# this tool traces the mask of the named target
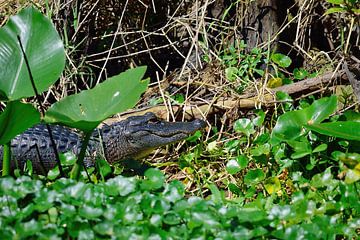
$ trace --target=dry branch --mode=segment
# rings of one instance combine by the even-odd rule
[[[327,89],[329,85],[333,84],[335,80],[339,80],[348,82],[348,78],[344,71],[339,71],[336,73],[327,73],[318,77],[310,78],[291,84],[272,89],[266,89],[267,93],[262,95],[250,94],[242,95],[236,98],[232,99],[219,98],[211,103],[203,103],[195,105],[176,106],[172,106],[172,112],[184,111],[185,115],[185,119],[198,118],[202,118],[208,114],[215,113],[219,110],[224,110],[236,108],[241,109],[251,109],[261,105],[269,107],[279,102],[275,98],[276,92],[280,91],[288,93],[290,95],[302,95],[311,92]],[[161,105],[126,112],[117,117],[106,120],[106,124],[131,116],[144,114],[147,112],[154,112],[159,118],[166,119],[168,118],[168,112],[165,106]]]

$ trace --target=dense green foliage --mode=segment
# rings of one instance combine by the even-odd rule
[[[144,180],[119,176],[97,185],[65,179],[60,179],[46,185],[40,181],[23,176],[15,180],[11,178],[0,179],[0,231],[3,239],[16,239],[30,237],[40,239],[72,238],[87,239],[97,238],[142,239],[249,239],[257,237],[287,239],[332,239],[343,236],[356,237],[356,229],[360,223],[359,215],[360,209],[358,202],[359,193],[355,186],[346,184],[333,178],[329,169],[322,173],[315,175],[310,181],[303,178],[300,172],[293,173],[294,184],[298,189],[289,199],[278,197],[274,194],[266,198],[260,192],[257,200],[248,203],[242,198],[227,201],[214,185],[209,185],[213,194],[206,199],[192,196],[185,197],[184,185],[177,181],[164,184],[164,176],[159,170],[149,169]]]

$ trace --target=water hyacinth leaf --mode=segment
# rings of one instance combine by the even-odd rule
[[[265,114],[263,110],[257,110],[256,112],[257,116],[251,121],[255,124],[254,125],[258,127],[262,126],[262,125],[264,122],[265,118]]]
[[[301,80],[307,77],[309,74],[305,69],[301,68],[302,69],[295,68],[293,72],[295,80],[296,79]]]
[[[228,79],[230,81],[235,81],[237,77],[238,71],[239,70],[235,67],[229,67],[225,69],[225,73],[226,79]]]
[[[110,195],[117,196],[115,195],[125,196],[135,191],[136,189],[136,179],[134,178],[127,178],[120,175],[116,177],[110,179],[105,183],[106,189],[105,189],[108,193]]]
[[[249,160],[245,155],[241,155],[236,158],[236,159],[238,163],[240,168],[243,169],[247,167],[249,162]]]
[[[153,189],[158,189],[162,187],[164,183],[165,179],[165,177],[163,173],[159,170],[157,169],[151,168],[147,170],[146,169],[145,176],[146,177],[148,178],[144,180],[141,185],[142,189],[152,190]]]
[[[19,36],[29,62],[30,67],[35,83],[37,89],[40,93],[44,91],[58,79],[65,66],[65,53],[62,41],[59,36],[51,21],[34,8],[30,7],[23,10],[17,15],[10,18],[7,24],[0,29],[0,100],[14,100],[35,95],[31,83],[27,67],[17,37]]]
[[[18,101],[10,101],[7,105],[4,111],[0,116],[0,144],[4,144],[8,142],[17,135],[23,132],[27,129],[31,127],[40,122],[40,113],[30,104],[25,104]]]
[[[360,122],[357,122],[346,121],[342,122],[332,122],[316,124],[317,123],[311,124],[307,124],[306,127],[311,130],[325,135],[330,136],[341,138],[349,140],[353,140],[360,141]]]
[[[354,183],[355,182],[360,180],[360,163],[356,165],[354,169],[349,169],[346,171],[345,182],[345,183],[350,184]]]
[[[280,181],[278,177],[272,177],[267,179],[266,180],[264,186],[266,190],[269,194],[272,194],[277,192],[281,190],[281,186]]]
[[[141,80],[145,73],[147,67],[138,67],[136,68],[130,69],[106,80],[104,82],[97,85],[92,89],[83,91],[78,94],[69,96],[54,104],[51,107],[46,113],[44,120],[50,123],[58,123],[87,132],[91,131],[98,126],[100,122],[117,113],[122,112],[134,106],[137,102],[141,94],[146,90],[149,80]]]
[[[231,159],[231,161],[230,159],[226,165],[226,169],[228,172],[228,173],[233,175],[234,174],[238,173],[241,169],[240,165],[239,165],[238,161],[234,160],[236,159]]]
[[[64,153],[60,153],[59,155],[62,166],[71,166],[75,164],[76,162],[76,155],[72,152],[66,152]]]
[[[56,167],[52,169],[48,172],[47,177],[49,180],[55,180],[60,174],[58,166],[56,166]]]
[[[276,53],[271,55],[271,60],[276,64],[281,67],[286,68],[290,66],[292,62],[291,58],[283,54],[279,53]]]
[[[303,109],[284,113],[284,114],[280,116],[273,130],[272,134],[272,138],[276,138],[285,141],[296,139],[305,133],[304,126],[310,125],[322,122],[322,121],[330,116],[336,109],[337,104],[337,100],[336,96],[332,96],[328,98],[323,98],[319,100],[315,101],[310,106]]]
[[[87,205],[83,205],[79,210],[79,215],[87,219],[93,219],[97,218],[103,214],[103,210],[100,208],[95,208]]]
[[[252,169],[245,175],[244,180],[247,185],[253,185],[258,183],[265,179],[265,173],[260,169]]]
[[[254,125],[254,124],[251,120],[246,118],[241,118],[243,119],[238,119],[234,124],[234,129],[236,132],[240,132],[246,134],[244,135],[249,136],[255,132]]]

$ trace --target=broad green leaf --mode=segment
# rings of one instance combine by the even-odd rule
[[[56,166],[56,167],[52,169],[48,172],[47,177],[49,180],[55,180],[60,174],[58,166]]]
[[[314,148],[312,152],[314,153],[319,152],[325,151],[327,148],[328,147],[327,144],[323,143],[324,144],[321,144],[315,148]]]
[[[15,100],[20,98],[34,96],[34,91],[31,85],[29,74],[25,62],[17,37],[19,36],[25,51],[35,83],[36,87],[39,92],[43,92],[58,79],[65,66],[65,54],[63,44],[56,30],[49,19],[42,15],[39,11],[31,7],[23,10],[17,15],[10,18],[7,24],[0,29],[0,100]]]
[[[238,73],[238,69],[235,67],[229,67],[225,69],[225,74],[226,78],[230,81],[232,81],[236,80],[236,78]]]
[[[18,101],[13,101],[8,103],[4,111],[0,116],[0,144],[4,144],[8,142],[17,135],[23,132],[27,129],[31,127],[40,122],[40,113],[30,104],[25,104]]]
[[[231,161],[230,159],[226,165],[226,169],[228,172],[228,173],[233,175],[234,174],[238,173],[241,169],[240,165],[239,165],[238,161],[234,160],[236,159],[231,159]]]
[[[311,124],[307,124],[306,127],[307,128],[313,131],[326,135],[345,139],[350,140],[355,140],[360,141],[360,122],[355,122],[346,121],[342,122],[332,122],[316,124],[317,123]]]
[[[283,81],[282,78],[278,77],[273,77],[275,78],[272,78],[268,81],[267,86],[269,88],[275,88],[279,87],[283,85]]]
[[[286,68],[290,66],[292,62],[290,58],[290,57],[287,56],[283,54],[280,53],[276,53],[271,55],[271,60],[275,63],[281,67]]]
[[[346,172],[345,183],[350,184],[360,180],[360,162],[359,165],[358,163],[354,169],[348,169]]]
[[[236,159],[238,163],[240,168],[243,169],[247,167],[249,162],[248,158],[244,155],[241,155],[236,158]]]
[[[309,74],[305,69],[301,68],[300,69],[296,68],[295,68],[293,72],[295,80],[296,79],[301,80],[307,77]]]
[[[98,233],[102,235],[107,235],[112,236],[114,233],[114,222],[106,221],[98,223],[94,226],[94,230]]]
[[[143,77],[147,67],[139,67],[137,68],[130,69],[99,84],[92,89],[83,91],[78,94],[69,96],[54,104],[51,107],[46,113],[44,120],[50,123],[58,123],[87,132],[91,131],[98,126],[98,124],[110,116],[123,111],[132,107],[136,104],[140,96],[145,90],[146,90],[149,80],[141,80]]]
[[[97,208],[86,205],[83,205],[79,210],[79,216],[81,216],[87,219],[93,219],[97,218],[103,214],[103,210],[101,208]]]
[[[262,125],[264,122],[265,118],[265,114],[263,110],[258,110],[256,113],[257,115],[252,121],[254,125],[258,127],[262,126]]]
[[[238,119],[234,124],[234,129],[236,132],[240,132],[246,134],[244,135],[249,136],[255,132],[254,125],[254,123],[250,120],[246,118],[241,118],[243,119]]]
[[[265,173],[260,169],[252,169],[246,174],[244,178],[244,182],[248,185],[254,185],[265,179]]]
[[[144,175],[148,178],[144,180],[141,186],[143,190],[144,189],[150,190],[154,189],[158,189],[162,187],[164,183],[165,179],[165,177],[163,173],[159,170],[157,169],[151,168],[147,170],[146,170]]]
[[[264,184],[264,186],[266,190],[269,194],[272,194],[277,192],[281,190],[281,186],[280,181],[278,178],[279,177],[273,177],[266,179],[266,180]]]
[[[314,102],[312,105],[303,109],[284,113],[284,114],[280,116],[274,128],[272,133],[272,137],[285,141],[295,139],[305,133],[304,126],[312,125],[316,123],[319,123],[330,116],[336,109],[336,102],[337,104],[336,95],[328,98],[323,98]]]
[[[59,155],[62,166],[71,166],[75,164],[76,162],[76,155],[72,152],[66,152],[64,153],[60,153]]]
[[[97,163],[99,168],[100,174],[101,175],[103,179],[107,176],[112,172],[112,170],[109,164],[106,160],[102,159],[99,159],[95,162]]]

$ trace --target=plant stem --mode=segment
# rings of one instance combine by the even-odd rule
[[[2,172],[2,176],[6,176],[10,175],[10,171],[11,153],[11,143],[9,142],[3,145],[3,155]]]
[[[84,167],[85,171],[86,171],[84,164],[84,160],[86,151],[88,144],[89,141],[92,134],[92,131],[88,131],[90,132],[85,132],[81,147],[80,152],[78,156],[77,160],[71,171],[71,178],[74,179],[78,180],[80,176],[80,173],[81,167]],[[90,178],[88,174],[87,173],[89,180],[90,182]]]
[[[21,42],[20,36],[19,35],[17,36],[20,47],[22,51],[29,75],[30,80],[35,94],[36,99],[38,103],[41,112],[42,118],[45,114],[45,111],[41,101],[40,98],[40,96],[37,90],[35,83],[30,67],[29,63]],[[47,128],[52,147],[54,152],[57,164],[59,168],[60,176],[63,177],[64,177],[64,175],[60,160],[55,141],[54,140],[51,129],[49,125],[50,124],[45,124]]]

